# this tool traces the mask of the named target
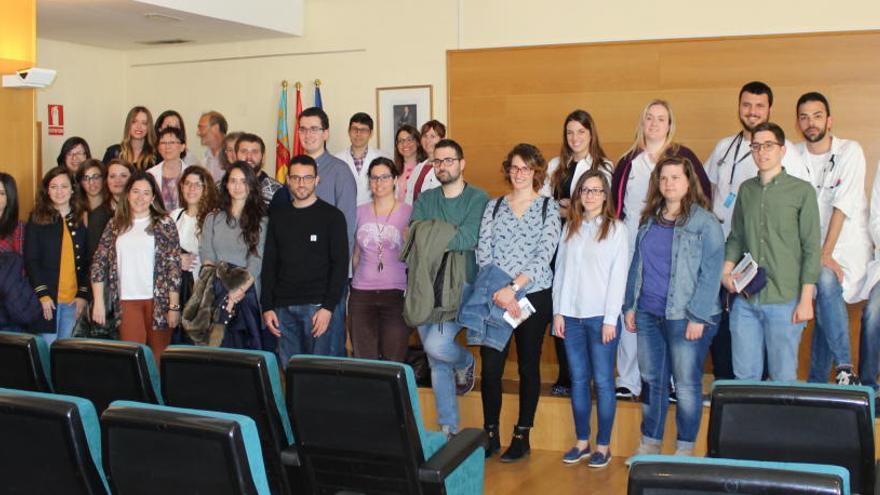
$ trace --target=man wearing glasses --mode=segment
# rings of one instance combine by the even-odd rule
[[[798,353],[802,332],[807,321],[813,318],[813,300],[816,282],[819,276],[821,258],[819,212],[816,195],[811,184],[791,176],[782,164],[786,151],[784,131],[777,125],[766,121],[753,129],[749,147],[759,176],[743,181],[732,214],[731,229],[726,245],[722,283],[731,293],[735,293],[733,268],[747,252],[766,272],[766,286],[749,297],[740,294],[734,300],[730,314],[730,326],[734,374],[737,379],[760,380],[763,372],[765,349],[770,380],[778,381],[797,381]]]
[[[445,252],[463,252],[466,259],[466,281],[470,284],[474,279],[477,271],[475,254],[481,221],[489,197],[484,191],[466,183],[462,174],[466,164],[461,146],[453,140],[443,139],[436,144],[432,164],[441,187],[422,192],[414,204],[410,222],[426,220],[438,220],[455,227],[456,232],[446,246]],[[453,321],[432,321],[418,324],[418,331],[429,361],[439,423],[444,433],[450,435],[458,432],[459,414],[456,394],[461,395],[473,389],[475,377],[475,361],[473,355],[454,340],[461,328]],[[414,293],[409,291],[405,297],[431,297],[430,307],[434,308],[435,295],[433,291]]]
[[[261,197],[268,206],[275,193],[284,186],[263,171],[263,162],[265,150],[265,145],[263,140],[258,135],[247,133],[243,133],[236,141],[235,145],[236,159],[247,162],[253,170],[259,182]]]
[[[309,107],[300,114],[299,125],[300,141],[306,154],[315,160],[318,170],[317,174],[321,179],[316,184],[316,193],[319,198],[340,210],[345,217],[349,258],[354,245],[354,236],[356,225],[357,187],[354,177],[344,162],[327,152],[326,143],[329,138],[329,116],[319,107]],[[346,283],[339,304],[333,314],[333,320],[330,326],[331,356],[345,356],[345,317],[348,288]],[[290,208],[293,197],[289,188],[280,188],[270,203],[270,216],[277,208]]]
[[[822,268],[816,288],[816,322],[814,327],[809,376],[809,382],[827,383],[833,362],[837,366],[834,375],[836,383],[844,385],[857,384],[858,378],[853,371],[848,318],[846,302],[855,303],[860,300],[868,264],[871,259],[871,244],[867,228],[867,202],[864,190],[866,162],[860,143],[831,135],[833,121],[827,99],[821,93],[811,92],[800,96],[796,106],[797,123],[805,141],[796,146],[807,159],[819,205],[822,249]],[[875,376],[868,376],[869,383],[874,383]],[[876,362],[876,355],[869,358]]]
[[[322,181],[318,174],[318,164],[308,155],[299,155],[291,159],[286,189],[293,198],[289,208],[275,208],[269,218],[261,276],[262,284],[261,304],[264,309],[263,320],[268,329],[279,338],[278,353],[285,368],[290,357],[297,354],[333,355],[332,345],[334,318],[348,280],[349,253],[345,218],[339,210],[316,195],[316,190]]]
[[[363,112],[357,112],[350,119],[348,133],[351,146],[340,151],[334,155],[347,164],[356,181],[357,189],[357,206],[362,205],[371,201],[368,173],[368,169],[373,160],[379,157],[389,157],[386,153],[378,149],[370,149],[369,143],[374,127],[374,121],[369,115]]]

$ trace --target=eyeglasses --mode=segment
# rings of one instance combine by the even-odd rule
[[[183,187],[185,188],[192,189],[201,189],[205,186],[204,185],[201,181],[192,182],[188,181],[183,183]]]
[[[167,146],[178,144],[182,144],[181,141],[175,140],[173,141],[160,141],[158,145]]]
[[[530,167],[519,167],[511,166],[509,169],[509,175],[511,176],[518,175],[516,176],[523,175],[527,175],[534,172]]]
[[[314,182],[317,176],[311,175],[302,176],[294,175],[288,175],[288,179],[293,183],[298,184],[310,184]]]
[[[430,164],[435,167],[439,167],[442,165],[448,166],[452,166],[452,165],[460,160],[460,158],[453,158],[449,158],[435,159],[430,161]]]
[[[408,144],[416,142],[415,138],[411,136],[406,136],[398,139],[397,144]]]
[[[324,129],[321,127],[302,127],[302,126],[298,128],[298,129],[301,134],[316,134],[321,133]]]
[[[372,182],[384,182],[392,179],[392,175],[388,174],[384,174],[382,175],[374,176],[370,176],[369,179]]]
[[[604,189],[598,188],[580,188],[580,195],[588,197],[596,197],[604,195],[605,193]]]
[[[777,142],[769,141],[768,142],[758,143],[753,143],[749,146],[752,152],[767,151],[772,150],[774,146],[782,146],[782,144]]]
[[[82,181],[85,182],[98,182],[102,180],[103,176],[100,174],[94,174],[92,175],[85,175],[82,177]]]
[[[349,128],[349,132],[353,133],[362,134],[368,134],[372,131],[369,127],[361,126],[352,126]]]

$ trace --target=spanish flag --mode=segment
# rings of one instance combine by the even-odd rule
[[[290,141],[288,129],[287,90],[288,85],[287,81],[283,81],[280,100],[279,104],[276,145],[276,180],[285,185],[287,181],[288,166],[291,157],[290,152]]]

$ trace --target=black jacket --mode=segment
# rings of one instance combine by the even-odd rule
[[[0,329],[13,328],[28,331],[33,323],[42,319],[41,307],[35,295],[31,289],[24,270],[23,258],[16,252],[0,252]]]
[[[49,296],[57,304],[58,285],[60,268],[62,237],[63,230],[60,221],[44,225],[28,222],[25,232],[24,253],[26,271],[32,287],[37,297]],[[88,281],[87,232],[82,222],[75,224],[72,214],[65,217],[74,246],[74,258],[78,288],[76,297],[87,299],[89,294]],[[55,321],[40,320],[36,326],[45,325],[45,333],[54,333]]]

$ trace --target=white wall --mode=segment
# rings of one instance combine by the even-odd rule
[[[365,110],[376,117],[375,87],[428,84],[434,85],[434,118],[446,119],[446,51],[450,49],[600,41],[849,30],[880,29],[880,13],[875,0],[851,0],[842,8],[830,8],[827,2],[815,0],[732,3],[671,0],[661,3],[645,0],[633,0],[618,3],[572,0],[539,3],[532,0],[478,0],[441,1],[411,0],[305,0],[305,37],[292,39],[163,48],[122,52],[40,40],[38,58],[40,65],[60,69],[57,82],[38,96],[40,117],[44,120],[46,103],[63,103],[70,116],[70,127],[100,148],[118,140],[127,108],[143,103],[157,114],[170,107],[180,111],[187,122],[191,151],[202,155],[194,129],[200,112],[216,108],[228,118],[231,129],[257,132],[268,144],[266,164],[273,164],[277,105],[281,79],[304,82],[303,104],[312,105],[312,80],[321,78],[325,108],[331,117],[331,151],[347,145],[345,129],[350,114]],[[44,132],[44,157],[57,155],[56,140],[47,140]],[[289,109],[294,112],[294,93],[291,89]],[[523,68],[523,77],[540,77]]]

